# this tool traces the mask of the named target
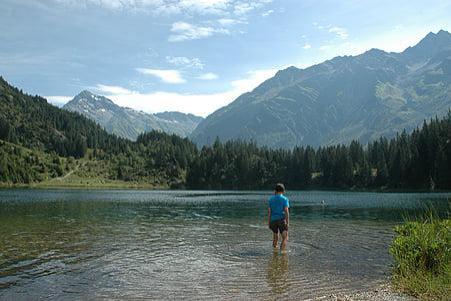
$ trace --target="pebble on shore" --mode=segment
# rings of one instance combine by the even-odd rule
[[[390,284],[384,284],[372,290],[360,292],[348,295],[344,294],[335,294],[323,297],[317,300],[334,301],[356,301],[360,300],[389,301],[415,301],[419,299],[399,292],[395,292],[393,288]]]

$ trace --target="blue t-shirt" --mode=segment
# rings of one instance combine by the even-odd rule
[[[283,219],[285,218],[285,215],[284,208],[287,207],[289,208],[289,199],[283,195],[280,195],[276,194],[269,199],[269,207],[271,210],[271,218],[270,216],[271,221]]]

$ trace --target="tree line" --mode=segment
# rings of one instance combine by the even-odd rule
[[[296,147],[292,150],[261,148],[252,142],[230,141],[223,143],[218,140],[211,146],[204,146],[189,167],[186,180],[188,188],[203,189],[267,189],[277,182],[283,182],[291,189],[377,189],[381,188],[396,189],[420,189],[424,190],[451,189],[451,111],[442,119],[432,119],[410,134],[403,132],[391,139],[381,138],[364,146],[357,141],[353,141],[348,145],[336,145],[316,148],[308,147]]]
[[[0,182],[23,183],[38,182],[46,178],[58,175],[57,171],[64,170],[66,160],[54,160],[53,157],[68,158],[71,163],[75,159],[85,159],[89,161],[86,168],[78,172],[81,177],[89,176],[93,177],[100,174],[108,179],[139,182],[152,182],[163,186],[180,185],[184,182],[186,171],[197,150],[195,145],[188,139],[157,132],[145,133],[139,136],[137,141],[131,141],[108,133],[93,121],[80,114],[58,108],[50,104],[42,97],[29,95],[10,85],[0,76],[0,139],[20,147],[14,147],[7,143],[0,144]],[[25,151],[21,147],[29,149],[32,153]]]
[[[350,189],[354,188],[431,189],[451,189],[451,111],[442,119],[432,119],[410,134],[404,132],[391,139],[381,138],[364,146],[355,140],[349,145],[335,145],[316,148],[301,146],[290,150],[262,147],[253,142],[237,141],[222,142],[218,140],[212,145],[199,148],[189,139],[154,131],[141,134],[134,142],[108,133],[96,123],[77,113],[66,111],[49,104],[41,97],[28,95],[10,85],[0,76],[0,140],[32,150],[32,154],[4,143],[0,145],[0,181],[17,183],[43,180],[43,175],[60,176],[75,166],[74,159],[81,158],[89,162],[79,176],[95,176],[100,174],[107,179],[138,182],[150,182],[169,187],[184,187],[192,189],[267,189],[277,182],[283,182],[291,189]]]

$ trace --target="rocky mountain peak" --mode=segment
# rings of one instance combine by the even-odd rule
[[[218,136],[222,141],[233,139],[252,140],[261,145],[278,148],[291,148],[297,145],[321,146],[342,143],[346,144],[355,139],[365,143],[383,136],[390,137],[404,130],[411,130],[420,124],[425,119],[445,114],[451,106],[451,101],[448,96],[451,92],[451,70],[449,60],[451,49],[451,34],[443,30],[436,33],[429,33],[416,45],[408,48],[402,53],[387,52],[374,48],[356,56],[340,56],[304,69],[292,67],[277,72],[275,76],[267,80],[251,92],[243,94],[230,104],[216,111],[201,122],[191,135],[192,139],[200,145],[213,143]]]
[[[415,46],[409,47],[403,52],[402,51],[401,55],[404,59],[411,63],[415,63],[430,58],[434,56],[440,52],[451,48],[451,35],[448,31],[441,30],[436,33],[430,32],[418,43]]]
[[[85,89],[79,93],[69,102],[63,108],[67,110],[78,112],[95,121],[103,127],[109,132],[125,138],[135,140],[139,134],[153,130],[157,130],[185,137],[190,134],[202,119],[201,117],[175,112],[169,112],[157,114],[151,114],[129,108],[119,106],[106,97],[95,94]]]

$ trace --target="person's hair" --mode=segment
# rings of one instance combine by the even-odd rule
[[[285,188],[284,184],[280,183],[277,183],[275,187],[275,191],[278,192],[283,192],[281,193],[285,192]]]

